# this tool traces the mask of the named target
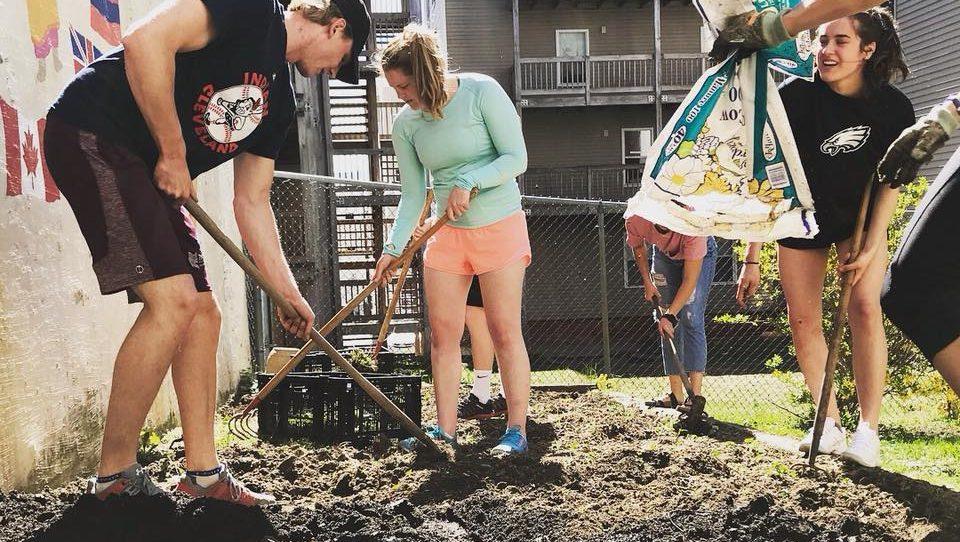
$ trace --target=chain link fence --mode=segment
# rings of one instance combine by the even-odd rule
[[[523,305],[523,325],[535,386],[575,387],[595,385],[643,399],[662,396],[667,388],[658,336],[631,252],[625,247],[624,203],[531,196],[523,196],[534,259],[526,275]],[[736,280],[740,270],[737,243],[717,238],[717,265],[706,313],[708,359],[704,390],[711,416],[763,428],[808,425],[812,412],[792,349],[784,299],[777,284],[767,284],[756,302],[744,311],[735,302]],[[285,254],[308,302],[329,312],[317,311],[319,325],[366,286],[396,213],[399,194],[397,185],[279,173],[271,195]],[[939,420],[957,412],[941,380],[931,375],[926,361],[899,334],[889,337],[891,385],[884,401],[884,417]],[[422,292],[421,261],[416,259],[392,323],[388,344],[392,350],[412,352],[420,357],[420,371],[429,373],[428,333]],[[330,339],[345,351],[371,351],[393,287],[368,297]],[[272,347],[301,345],[277,326],[271,307],[253,284],[248,290],[251,335],[259,368]],[[855,391],[849,381],[849,351],[842,358],[840,393],[855,406]],[[464,358],[469,367],[469,337],[465,333]],[[767,256],[764,266],[776,266]]]

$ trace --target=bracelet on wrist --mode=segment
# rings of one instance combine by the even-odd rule
[[[747,260],[742,263],[745,265],[760,265],[760,262],[758,261],[753,261]]]
[[[678,318],[674,314],[667,312],[665,312],[661,314],[661,319],[665,319],[669,322],[674,326],[677,326],[678,322]]]

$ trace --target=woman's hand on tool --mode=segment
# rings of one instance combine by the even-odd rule
[[[415,229],[412,236],[412,240],[416,240],[423,236],[437,221],[437,217],[428,217],[424,222]]]
[[[289,332],[304,340],[310,340],[315,317],[314,313],[307,302],[299,292],[292,294],[284,294],[284,296],[296,312],[296,315],[286,315],[278,306],[277,311],[278,319],[283,327]]]
[[[470,203],[470,191],[462,188],[457,187],[451,190],[447,202],[446,213],[450,220],[456,220],[469,209]]]
[[[851,261],[842,264],[838,266],[838,273],[842,276],[848,272],[852,272],[850,285],[853,286],[862,278],[876,254],[878,247],[876,246],[869,247],[865,245],[864,246],[857,258]],[[850,260],[850,255],[847,253],[846,260]]]
[[[758,289],[760,282],[760,265],[751,263],[745,263],[741,269],[737,285],[737,290],[735,296],[739,306],[745,308],[747,303],[752,297]]]
[[[370,282],[376,282],[384,285],[393,278],[394,271],[392,270],[388,272],[387,269],[396,259],[396,257],[389,254],[382,254],[376,265],[374,274]]]
[[[194,187],[185,158],[174,158],[161,156],[156,163],[154,174],[155,182],[160,190],[179,202],[183,202],[189,198],[196,199]]]

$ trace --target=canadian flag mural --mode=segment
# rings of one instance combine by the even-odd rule
[[[18,110],[0,98],[0,119],[3,128],[0,132],[0,140],[4,149],[4,157],[2,173],[5,178],[6,196],[32,196],[47,202],[52,202],[60,199],[60,194],[48,170],[43,153],[43,138],[46,121],[43,117],[38,120],[26,120]]]

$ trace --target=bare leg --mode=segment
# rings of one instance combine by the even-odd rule
[[[813,398],[814,404],[818,404],[823,380],[828,349],[823,331],[822,316],[822,295],[828,255],[828,249],[813,249],[801,250],[778,246],[778,259],[782,286],[787,303],[789,321],[798,362],[808,388]],[[830,397],[827,415],[839,423],[839,412],[835,397]]]
[[[686,393],[679,375],[669,375],[668,379],[671,392],[677,400],[677,401],[682,403],[685,399]],[[670,397],[665,396],[663,401],[668,403]]]
[[[198,306],[198,296],[191,276],[179,275],[142,284],[135,289],[144,302],[144,307],[120,348],[115,363],[102,445],[99,474],[108,475],[121,471],[135,462],[140,430],[178,347],[190,326]]]
[[[211,292],[199,293],[198,308],[185,339],[173,360],[172,367],[173,381],[177,394],[184,441],[186,469],[194,471],[211,469],[218,464],[213,432],[217,393],[217,374],[216,357],[220,331],[221,314],[217,303]]]
[[[887,363],[887,346],[880,302],[880,295],[887,266],[887,255],[885,250],[877,253],[864,275],[853,288],[848,310],[852,341],[853,366],[861,419],[869,423],[872,429],[877,430],[886,375]],[[838,254],[849,253],[851,240],[838,243]]]
[[[480,307],[466,306],[466,326],[469,332],[472,358],[474,371],[481,370],[485,370],[489,371],[493,369],[495,353],[492,339],[488,328],[484,309]]]
[[[424,268],[424,283],[426,298],[429,309],[429,317],[431,332],[431,359],[437,408],[438,425],[447,434],[454,435],[457,427],[457,407],[459,386],[462,368],[460,344],[465,324],[466,299],[472,277],[468,275],[461,275],[449,273],[430,268]]]
[[[689,372],[688,374],[693,392],[698,396],[702,395],[702,384],[704,376],[704,372]]]
[[[933,363],[936,369],[938,370],[955,393],[960,394],[960,336],[949,345],[934,356]]]
[[[526,436],[526,422],[530,391],[530,368],[529,359],[522,334],[521,321],[522,293],[526,262],[521,260],[501,269],[480,275],[479,278],[484,296],[485,309],[488,325],[495,349],[498,354],[503,388],[508,406],[507,426],[519,426],[522,433]]]

